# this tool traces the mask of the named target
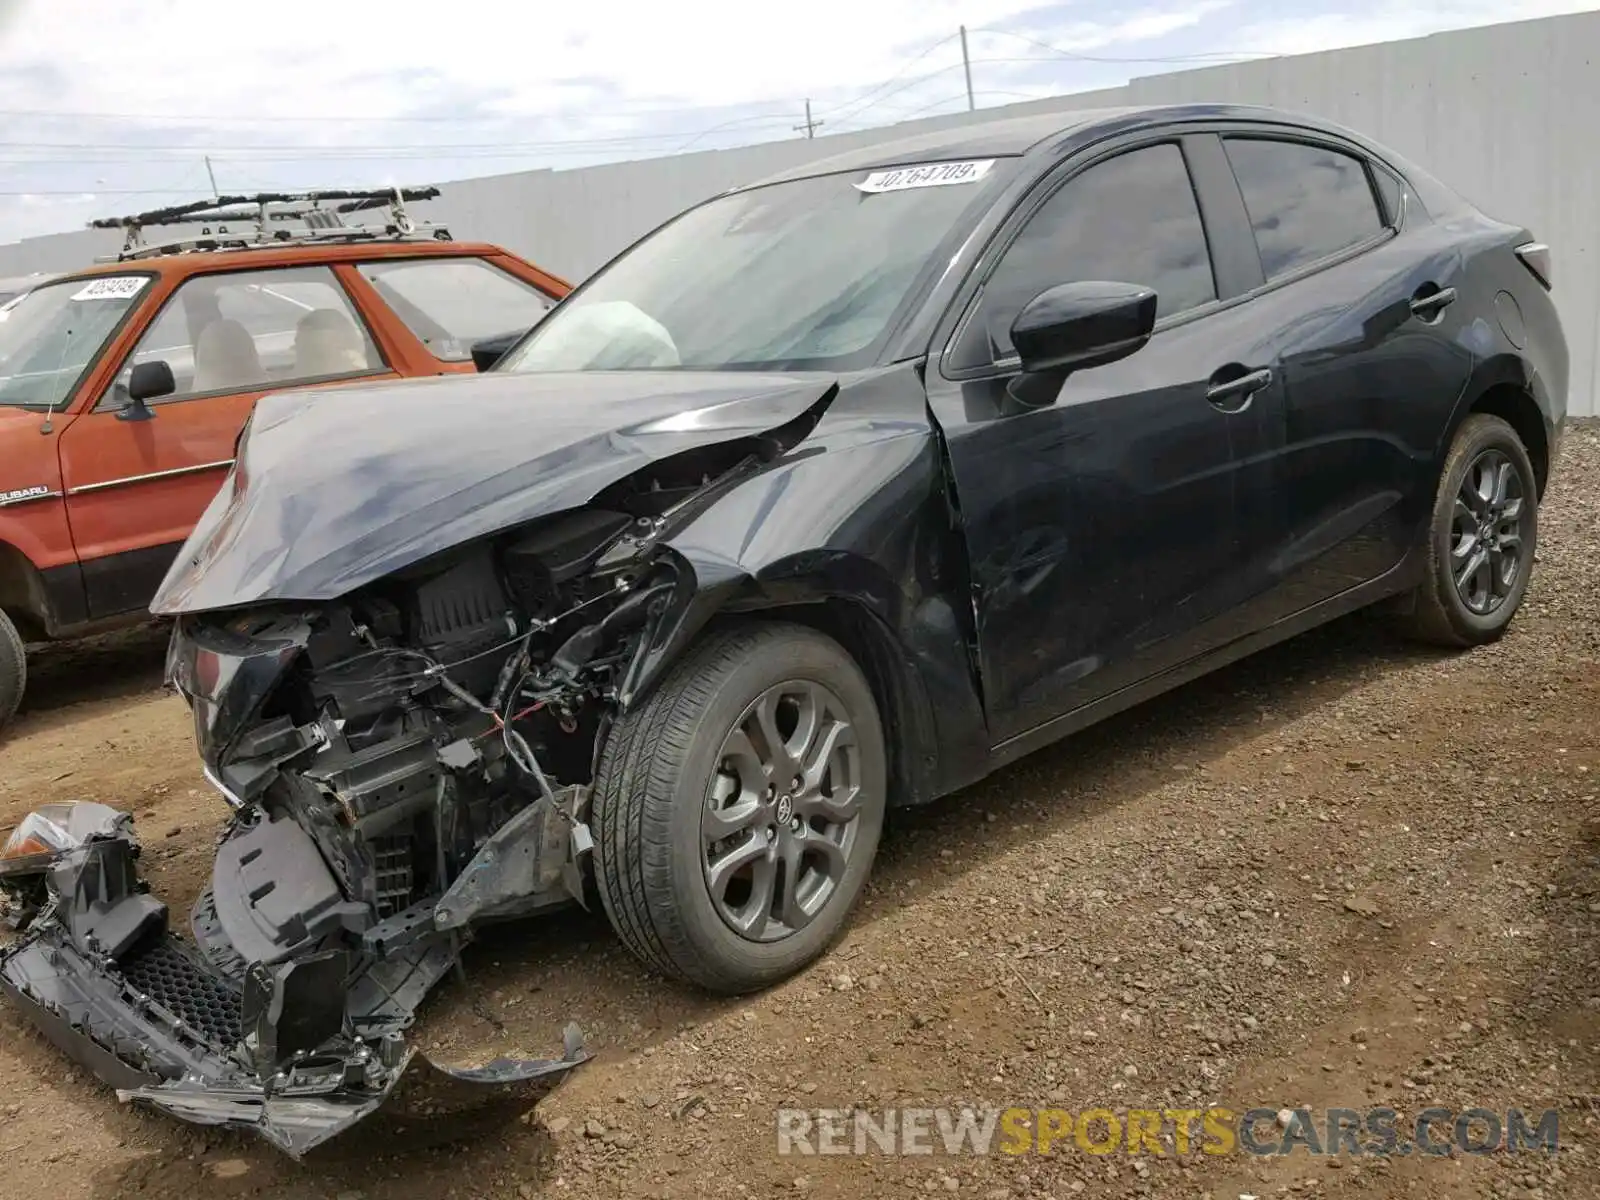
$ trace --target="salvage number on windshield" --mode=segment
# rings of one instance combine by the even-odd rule
[[[918,188],[977,182],[986,176],[996,161],[991,159],[903,167],[874,172],[855,185],[858,190],[868,193],[879,193]]]
[[[109,277],[93,280],[71,296],[72,301],[84,301],[114,299],[130,299],[137,295],[149,282],[149,276],[129,276],[127,277]]]

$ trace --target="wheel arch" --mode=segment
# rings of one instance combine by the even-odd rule
[[[1543,499],[1549,479],[1550,465],[1549,438],[1542,415],[1531,393],[1515,384],[1500,382],[1492,385],[1480,393],[1467,409],[1467,415],[1482,413],[1498,416],[1512,426],[1526,449],[1532,464],[1539,498]]]
[[[731,620],[790,622],[817,630],[839,643],[862,670],[872,690],[888,739],[892,805],[924,804],[982,777],[989,769],[989,738],[956,616],[937,594],[909,606],[877,563],[852,555],[836,556],[802,571],[795,560],[772,564],[757,577],[721,563],[694,562],[675,554],[678,577],[676,595],[647,637],[648,649],[619,697],[625,709],[639,704],[677,661],[713,627]]]
[[[1552,423],[1539,399],[1537,378],[1527,363],[1518,356],[1506,354],[1485,360],[1475,369],[1437,453],[1437,461],[1442,466],[1457,433],[1469,416],[1482,413],[1498,416],[1512,426],[1526,449],[1534,469],[1538,497],[1542,501],[1548,484],[1552,462]]]
[[[9,615],[26,641],[42,640],[51,635],[57,623],[43,577],[28,557],[9,541],[0,540],[0,607]]]
[[[810,602],[731,607],[713,619],[712,624],[738,619],[775,623],[786,622],[811,628],[839,643],[861,670],[871,688],[884,732],[889,768],[891,805],[923,803],[934,798],[930,781],[937,763],[936,756],[916,749],[937,744],[930,696],[921,678],[899,654],[889,629],[867,606],[836,596]]]

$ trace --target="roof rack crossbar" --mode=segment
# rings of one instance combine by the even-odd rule
[[[121,252],[98,261],[117,261],[190,251],[245,248],[314,242],[376,240],[450,239],[450,233],[444,227],[414,220],[405,209],[405,202],[434,199],[440,190],[432,186],[365,190],[342,189],[304,192],[222,196],[124,217],[95,219],[89,223],[91,228],[121,228],[125,235]],[[202,232],[148,244],[143,237],[146,227],[202,224]],[[388,208],[387,220],[381,225],[345,225],[344,215]],[[299,220],[305,224],[302,231],[272,230],[271,225]],[[227,223],[245,224],[245,230],[229,231]]]
[[[221,216],[219,211],[247,206],[247,219],[255,218],[263,205],[299,204],[317,206],[334,201],[353,202],[337,206],[341,213],[367,210],[407,202],[434,199],[440,194],[439,188],[431,187],[366,190],[331,190],[294,193],[266,193],[222,196],[122,217],[94,219],[88,224],[93,228],[121,228],[194,223],[208,220],[241,219],[232,212]]]

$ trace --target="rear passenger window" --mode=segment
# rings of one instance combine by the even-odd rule
[[[1364,163],[1356,157],[1330,149],[1302,143],[1250,138],[1227,138],[1223,143],[1238,181],[1259,248],[1263,271],[1270,280],[1363,242],[1381,231],[1384,226]]]
[[[1159,318],[1181,313],[1217,298],[1206,236],[1183,153],[1175,143],[1164,143],[1133,150],[1092,166],[1063,185],[1031,217],[986,284],[981,327],[987,331],[994,360],[1011,355],[1010,325],[1022,308],[1042,291],[1061,284],[1091,280],[1107,280],[1147,286],[1157,291]],[[960,361],[971,361],[964,346]]]
[[[538,322],[556,301],[536,287],[483,260],[475,258],[381,259],[361,264],[360,271],[413,334],[441,361],[454,362],[469,360],[473,342],[507,334],[521,334]]]

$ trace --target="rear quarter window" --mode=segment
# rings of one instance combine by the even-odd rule
[[[407,328],[439,361],[468,361],[473,343],[492,337],[527,331],[557,302],[554,298],[489,262],[473,257],[370,261],[359,264],[359,271]]]
[[[1363,159],[1323,146],[1274,139],[1233,137],[1223,140],[1227,155],[1239,184],[1259,250],[1263,270],[1269,282],[1358,245],[1379,234],[1386,227]]]
[[[1403,211],[1405,185],[1398,177],[1382,167],[1374,165],[1373,174],[1384,211],[1385,223],[1392,227],[1399,227]]]

